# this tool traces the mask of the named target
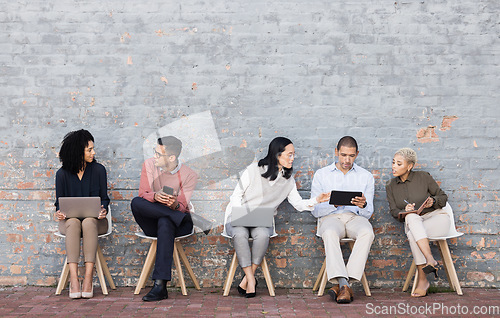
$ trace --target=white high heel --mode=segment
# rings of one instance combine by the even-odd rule
[[[93,296],[93,285],[92,283],[92,287],[90,292],[83,292],[82,290],[81,297],[87,299],[94,297]]]
[[[80,292],[71,292],[71,282],[69,285],[69,298],[73,299],[77,299],[82,298],[82,293]]]

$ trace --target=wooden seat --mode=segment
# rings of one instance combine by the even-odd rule
[[[198,281],[186,256],[180,240],[189,237],[195,233],[194,228],[189,234],[181,236],[175,238],[173,256],[174,264],[177,270],[179,278],[179,283],[183,296],[188,296],[181,264],[181,260],[186,268],[197,290],[201,290]],[[139,294],[142,288],[144,288],[154,266],[156,258],[157,246],[157,237],[148,236],[141,232],[136,232],[135,235],[144,239],[150,240],[151,244],[136,287],[134,291],[135,295]],[[189,206],[191,213],[195,212],[193,204],[189,201]]]
[[[323,296],[326,285],[328,280],[326,268],[326,256],[325,259],[318,275],[315,283],[313,287],[313,291],[319,290],[317,296]],[[370,297],[371,293],[367,279],[365,274],[363,271],[361,282],[366,295],[366,296]],[[340,240],[340,243],[348,243],[351,250],[351,252],[355,242],[355,239],[349,238],[344,238]]]
[[[189,234],[175,238],[173,256],[174,263],[178,273],[179,279],[179,284],[183,295],[186,296],[187,292],[183,273],[181,265],[181,260],[184,265],[197,290],[201,290],[197,279],[187,258],[181,243],[180,240],[188,237],[194,234],[194,228],[193,231]],[[155,264],[157,248],[157,238],[148,236],[142,232],[138,232],[134,234],[141,238],[150,240],[151,242],[150,247],[139,278],[134,294],[139,294],[142,288],[144,288],[147,280]]]
[[[465,233],[461,233],[456,230],[453,212],[448,202],[442,210],[445,210],[449,216],[451,220],[448,235],[441,237],[429,237],[429,241],[433,241],[437,243],[442,259],[446,275],[451,288],[459,295],[463,295],[455,268],[453,262],[447,241],[447,239],[456,238],[461,236]],[[416,265],[414,260],[413,260],[409,271],[406,278],[403,288],[403,292],[407,291],[412,278],[415,275],[412,290],[412,294],[416,288],[418,277],[418,273],[416,270]]]
[[[97,247],[96,257],[96,261],[95,265],[101,288],[103,294],[108,296],[108,290],[106,284],[106,278],[108,281],[109,285],[111,289],[117,289],[114,283],[108,267],[103,255],[102,250],[99,243]],[[56,290],[56,295],[60,295],[62,291],[68,283],[69,277],[69,267],[67,263],[67,257],[66,257],[60,277]],[[109,212],[107,213],[106,218],[108,222],[108,231],[104,234],[98,235],[99,238],[109,236],[112,232],[111,206],[108,207]],[[59,232],[53,234],[59,237],[65,238],[65,235]]]

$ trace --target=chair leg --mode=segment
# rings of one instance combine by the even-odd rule
[[[326,269],[326,265],[325,265],[325,269],[322,274],[321,278],[321,282],[319,287],[317,296],[323,296],[324,294],[324,293],[328,279],[328,277]],[[326,264],[326,258],[325,260],[325,264]]]
[[[368,281],[364,272],[363,273],[362,278],[361,280],[365,294],[367,297],[371,297],[371,292],[369,286]]]
[[[157,248],[157,241],[155,240],[154,239],[151,243],[148,253],[139,278],[137,285],[135,289],[134,294],[137,295],[140,293],[141,289],[145,287],[146,281],[149,276],[150,273],[155,261]]]
[[[106,282],[103,270],[102,261],[99,256],[97,252],[95,265],[97,273],[100,283],[102,292],[104,295],[108,295],[108,291],[107,289]]]
[[[226,280],[224,285],[223,296],[228,296],[230,291],[231,286],[233,281],[237,265],[237,261],[236,252],[234,252],[230,267],[228,272]]]
[[[442,250],[441,247],[437,241],[436,244],[437,242],[439,252],[441,256],[441,258],[446,276],[449,283],[450,287],[453,291],[457,291],[456,290],[455,286],[453,286],[452,281],[450,275],[450,271],[448,267],[448,263],[445,260],[445,258]]]
[[[177,246],[174,242],[174,246],[173,257],[174,263],[176,267],[178,276],[179,282],[181,289],[182,294],[185,296],[187,296],[187,291],[186,287],[183,273],[180,261],[179,254],[177,248]]]
[[[314,285],[313,287],[313,291],[317,291],[319,287],[321,281],[326,267],[326,261],[324,261],[321,268]]]
[[[64,263],[56,290],[56,295],[60,295],[62,291],[65,287],[67,284],[69,276],[69,267],[67,263],[67,258],[66,256]]]
[[[410,284],[412,278],[415,273],[416,269],[416,265],[414,260],[413,260],[410,268],[407,274],[406,278],[402,291],[405,292],[407,291]]]
[[[418,277],[419,273],[417,269],[415,272],[415,274],[412,288],[411,293],[412,295],[415,292],[417,284],[418,284]]]
[[[266,282],[270,296],[274,297],[275,295],[275,291],[274,286],[270,273],[266,258],[264,256],[262,263],[261,262],[263,272]]]
[[[458,295],[463,295],[455,268],[453,262],[449,248],[446,240],[439,240],[438,242],[440,250],[442,254],[443,259],[443,263],[446,264],[446,270],[448,274],[448,278],[450,279],[450,286],[455,289]]]
[[[101,247],[98,245],[97,251],[98,255],[97,256],[100,260],[101,261],[102,269],[107,280],[109,284],[111,289],[115,290],[116,288],[115,284],[114,283],[110,272],[106,262],[103,255]]]
[[[179,253],[180,258],[186,269],[197,290],[201,290],[200,286],[197,279],[187,258],[183,249],[182,245],[179,241],[175,241],[175,245],[177,249],[178,255]]]

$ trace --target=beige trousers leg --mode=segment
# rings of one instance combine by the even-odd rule
[[[107,232],[108,222],[106,218],[98,220],[94,218],[86,218],[82,221],[77,218],[70,218],[70,219],[59,221],[59,231],[66,236],[65,245],[66,243],[67,263],[79,263],[80,249],[80,238],[83,238],[83,249],[85,262],[95,263],[97,248],[97,243],[98,235],[103,234]]]
[[[322,236],[325,248],[326,260],[326,268],[329,281],[333,283],[337,282],[337,277],[351,278],[360,281],[363,274],[366,262],[374,237],[373,229],[368,219],[350,212],[346,212],[341,214],[331,214],[320,219],[318,233]],[[347,264],[345,266],[339,240],[346,237],[356,239]]]
[[[416,242],[424,238],[444,236],[448,234],[451,220],[448,214],[443,209],[439,209],[420,216],[414,213],[408,214],[405,218],[405,231],[407,235],[414,260],[416,265],[420,265],[428,263],[420,250]]]

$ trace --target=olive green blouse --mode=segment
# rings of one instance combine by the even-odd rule
[[[411,171],[406,181],[404,182],[398,177],[391,179],[386,186],[386,191],[387,199],[389,203],[390,211],[393,217],[398,218],[399,212],[404,211],[407,204],[404,200],[408,201],[410,203],[415,203],[415,209],[417,209],[425,200],[429,195],[434,199],[434,203],[432,207],[424,209],[421,215],[445,207],[447,200],[447,196],[428,172],[422,171]]]

